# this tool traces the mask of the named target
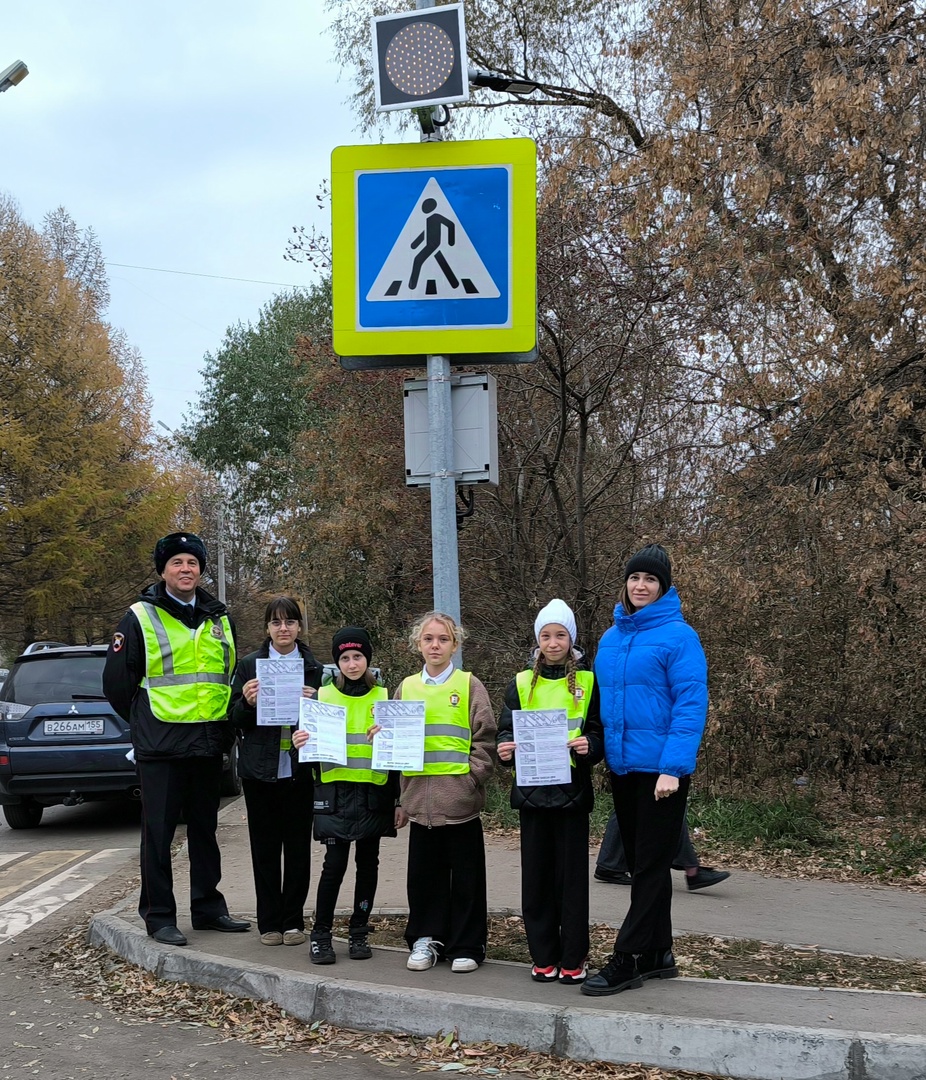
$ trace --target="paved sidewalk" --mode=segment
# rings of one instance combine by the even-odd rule
[[[187,917],[178,921],[191,942],[187,949],[163,947],[147,938],[131,902],[118,911],[94,918],[91,936],[163,976],[274,1000],[294,1015],[361,1029],[394,1029],[425,1036],[455,1028],[463,1040],[517,1044],[578,1059],[600,1059],[771,1080],[926,1080],[926,995],[807,988],[689,979],[645,983],[643,989],[603,998],[583,997],[576,988],[534,984],[525,966],[491,961],[471,975],[453,975],[445,964],[424,973],[407,972],[404,952],[378,947],[371,962],[349,962],[342,944],[336,966],[312,967],[306,947],[261,947],[256,933],[229,935],[192,931]],[[926,960],[926,896],[895,889],[769,878],[738,871],[728,881],[703,892],[688,894],[682,874],[674,875],[676,890],[673,917],[675,930],[810,945],[845,952]],[[254,901],[243,800],[235,801],[222,811],[220,831],[224,873],[222,886],[233,914],[254,916]],[[519,859],[516,845],[507,839],[487,842],[490,909],[519,910]],[[377,909],[380,913],[405,911],[405,836],[383,842]],[[628,888],[591,881],[591,921],[619,924],[629,899]],[[185,853],[176,862],[176,889],[182,912],[188,877]],[[321,870],[322,848],[314,844],[313,877]],[[353,894],[350,877],[342,887],[342,902]]]

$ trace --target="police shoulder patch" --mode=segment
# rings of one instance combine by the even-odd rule
[[[112,648],[114,652],[119,652],[123,648],[125,637],[121,632],[118,632],[113,635],[112,642]]]

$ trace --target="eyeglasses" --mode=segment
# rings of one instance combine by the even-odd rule
[[[300,625],[299,620],[291,619],[282,620],[280,619],[273,619],[269,621],[269,625],[275,629],[290,628],[296,627]]]

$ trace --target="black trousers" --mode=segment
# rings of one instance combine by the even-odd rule
[[[248,821],[251,858],[255,885],[258,928],[261,933],[304,928],[304,909],[310,885],[312,821],[314,793],[312,783],[298,783],[291,778],[271,782],[242,778]]]
[[[587,958],[589,949],[589,891],[588,870],[589,818],[587,813],[562,810],[541,810],[521,809],[520,814],[521,883],[522,911],[529,950],[534,963],[540,967],[557,966],[571,970],[580,968]]]
[[[605,832],[596,861],[597,869],[614,873],[625,873],[629,872],[616,814],[612,811],[607,823]],[[692,845],[686,817],[683,822],[682,829],[672,866],[676,870],[699,866],[699,861]]]
[[[313,932],[326,933],[331,932],[338,896],[348,865],[351,841],[329,841],[325,844],[325,856],[317,893]],[[349,923],[350,930],[366,928],[373,905],[378,881],[380,836],[373,836],[355,841],[355,882],[353,908]]]
[[[621,952],[638,954],[649,951],[670,949],[672,944],[671,911],[672,891],[671,870],[685,813],[690,777],[680,778],[678,791],[670,797],[656,800],[654,794],[658,774],[634,773],[618,776],[612,773],[610,777],[615,812],[623,841],[629,870],[633,874],[630,906],[617,937],[615,949]]]
[[[409,915],[405,936],[410,948],[419,937],[429,936],[442,943],[442,956],[447,959],[470,958],[482,963],[485,958],[487,935],[487,908],[485,852],[481,819],[476,818],[464,823],[430,828],[412,822],[410,826],[407,883]]]
[[[218,887],[221,876],[221,859],[216,835],[222,768],[221,756],[137,762],[141,792],[142,810],[140,851],[141,889],[138,910],[150,935],[165,926],[177,924],[177,908],[173,890],[171,846],[181,816],[186,815],[188,852],[190,864],[190,912],[193,926],[201,925],[228,913],[226,902]]]

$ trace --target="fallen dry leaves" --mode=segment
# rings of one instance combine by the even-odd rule
[[[714,1080],[707,1074],[601,1062],[576,1062],[544,1054],[527,1052],[518,1047],[460,1043],[454,1030],[425,1038],[389,1033],[358,1032],[319,1022],[307,1024],[291,1016],[274,1004],[246,999],[184,983],[160,982],[155,976],[100,947],[88,946],[85,928],[75,928],[57,950],[44,956],[50,978],[66,983],[69,990],[120,1015],[125,1022],[180,1026],[214,1033],[215,1041],[237,1039],[271,1052],[301,1052],[323,1060],[368,1054],[383,1064],[401,1065],[423,1071],[442,1071],[474,1076],[515,1076],[539,1080]]]

